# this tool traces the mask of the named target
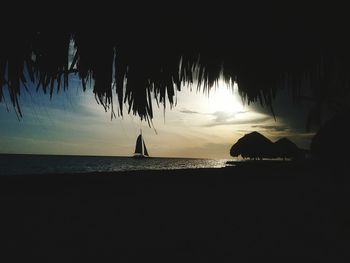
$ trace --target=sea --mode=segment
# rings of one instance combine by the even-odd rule
[[[139,170],[163,170],[182,169],[205,168],[218,168],[225,167],[228,159],[214,159],[180,158],[159,158],[155,157],[142,159],[137,159],[130,157],[102,156],[52,155],[11,154],[0,154],[0,176],[29,175],[42,175],[74,173],[107,172],[113,172]]]

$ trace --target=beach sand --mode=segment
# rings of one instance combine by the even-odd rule
[[[348,184],[336,181],[331,170],[322,170],[311,165],[295,165],[288,162],[261,162],[244,164],[218,169],[196,169],[164,171],[137,171],[131,172],[25,176],[0,176],[1,228],[2,252],[0,257],[8,257],[1,262],[26,262],[40,259],[46,262],[102,262],[106,261],[123,262],[254,262],[263,259],[272,262],[330,262],[342,262],[343,256],[348,255],[349,213]]]

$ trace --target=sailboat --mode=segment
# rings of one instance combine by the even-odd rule
[[[145,158],[149,157],[149,155],[144,141],[142,135],[142,130],[137,138],[136,143],[135,152],[133,156],[135,158]]]

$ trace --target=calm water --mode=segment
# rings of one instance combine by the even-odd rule
[[[141,160],[128,157],[113,157],[91,156],[75,156],[53,155],[16,155],[0,154],[0,175],[40,174],[61,173],[72,173],[95,172],[108,172],[151,169],[154,170],[194,168],[217,168],[224,167],[227,160],[225,159],[220,160],[204,159],[170,158],[157,158],[141,159]]]

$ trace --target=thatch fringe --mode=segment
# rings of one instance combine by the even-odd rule
[[[72,29],[31,30],[13,31],[6,33],[0,44],[0,100],[4,100],[4,89],[8,89],[13,106],[21,116],[18,97],[29,81],[35,83],[52,97],[55,87],[66,89],[69,84],[69,74],[78,74],[85,90],[87,82],[92,81],[95,95],[98,101],[106,108],[111,107],[113,92],[117,97],[119,114],[123,114],[123,104],[128,103],[130,112],[146,119],[152,119],[152,93],[156,97],[157,101],[165,106],[168,101],[173,106],[176,92],[184,85],[196,82],[200,88],[206,90],[213,86],[221,76],[227,83],[238,82],[240,94],[248,103],[254,101],[270,106],[278,88],[284,87],[292,89],[295,98],[302,96],[306,89],[312,90],[310,98],[321,105],[331,95],[347,94],[349,89],[350,63],[350,54],[346,38],[347,32],[336,24],[329,25],[325,31],[320,30],[325,24],[321,24],[314,30],[314,22],[301,22],[300,18],[290,21],[281,14],[268,20],[263,16],[268,14],[253,13],[255,20],[251,20],[225,13],[217,19],[192,19],[170,15],[134,22],[130,19],[112,20],[115,27]],[[71,59],[68,56],[74,40],[75,53]]]

